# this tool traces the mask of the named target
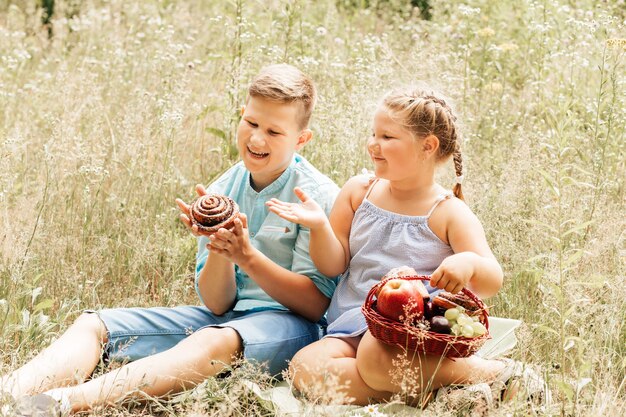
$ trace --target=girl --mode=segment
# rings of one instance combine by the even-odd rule
[[[400,391],[402,382],[393,376],[398,357],[406,356],[408,362],[402,371],[417,377],[410,396],[427,394],[431,390],[452,384],[492,381],[503,374],[507,366],[503,361],[486,360],[476,356],[454,360],[418,353],[407,355],[401,349],[384,344],[370,334],[360,309],[370,288],[392,268],[404,265],[412,267],[421,275],[431,275],[429,291],[442,290],[456,293],[466,286],[482,297],[494,296],[502,285],[503,273],[488,244],[481,223],[464,202],[461,190],[462,162],[459,146],[460,138],[455,115],[443,97],[426,88],[413,88],[387,94],[375,114],[372,134],[367,143],[367,149],[375,167],[375,178],[366,182],[359,176],[351,178],[342,188],[328,219],[315,201],[297,187],[294,191],[302,203],[287,203],[274,199],[267,202],[270,210],[285,219],[311,229],[310,254],[317,268],[327,276],[343,275],[329,307],[327,336],[299,351],[291,362],[290,371],[296,388],[302,391],[321,385],[329,373],[335,376],[346,401],[361,405],[388,399]],[[451,157],[454,162],[457,180],[452,194],[435,182],[435,169]]]

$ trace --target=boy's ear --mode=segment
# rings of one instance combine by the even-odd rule
[[[439,149],[440,143],[438,137],[432,134],[428,134],[423,140],[422,143],[423,151],[429,155],[433,154]]]
[[[299,150],[308,142],[312,139],[313,135],[311,130],[309,129],[303,129],[298,138],[298,140],[296,144],[295,150]]]

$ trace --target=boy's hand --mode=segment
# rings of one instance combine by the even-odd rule
[[[459,292],[465,287],[467,287],[474,273],[474,254],[470,252],[462,252],[447,257],[433,273],[431,276],[430,285],[437,288],[443,289],[454,294]]]
[[[323,227],[328,222],[328,218],[322,208],[301,189],[297,187],[293,190],[302,203],[296,203],[284,202],[274,198],[265,203],[269,210],[286,220],[305,226],[312,230]]]
[[[178,198],[177,197],[176,202],[181,212],[179,216],[180,219],[191,232],[194,236],[198,237],[203,235],[208,236],[208,235],[199,231],[198,226],[191,223],[190,216],[190,205],[185,203],[182,199]],[[208,194],[206,190],[202,185],[198,184],[196,187],[196,191],[199,197]]]
[[[240,213],[238,218],[234,220],[235,226],[230,229],[221,228],[215,233],[209,237],[208,249],[226,258],[230,261],[245,269],[245,265],[256,249],[252,245],[249,238],[249,233],[247,225],[247,218],[244,213]]]

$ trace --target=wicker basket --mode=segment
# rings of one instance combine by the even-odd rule
[[[469,338],[438,333],[422,329],[414,326],[408,325],[388,319],[379,314],[376,308],[375,296],[379,288],[391,279],[418,280],[427,281],[431,278],[427,276],[408,276],[397,278],[388,278],[374,285],[370,290],[362,307],[362,311],[366,319],[370,333],[379,340],[387,344],[397,346],[402,348],[440,356],[455,358],[471,356],[490,338],[489,332],[477,337]],[[470,291],[464,288],[462,292],[478,305],[484,314],[479,315],[481,323],[489,330],[488,318],[488,314],[485,304],[475,295]]]

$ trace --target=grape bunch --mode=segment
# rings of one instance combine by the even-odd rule
[[[478,316],[470,317],[462,308],[450,308],[445,311],[444,317],[448,320],[450,327],[450,332],[452,335],[472,338],[484,335],[487,331],[486,327],[480,322]]]

